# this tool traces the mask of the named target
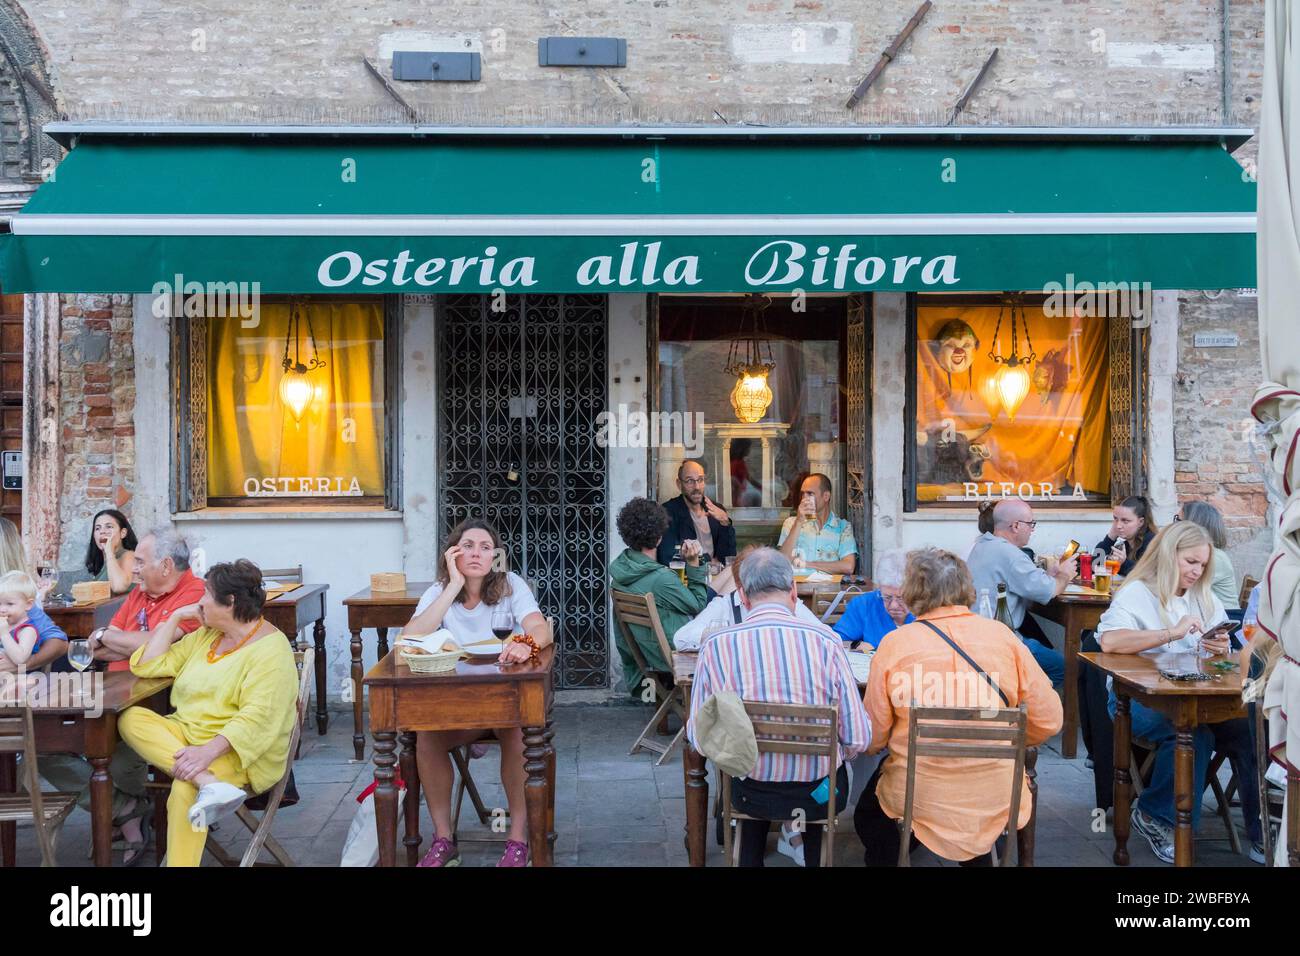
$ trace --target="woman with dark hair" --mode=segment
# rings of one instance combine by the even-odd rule
[[[451,530],[438,572],[438,579],[422,597],[410,622],[402,629],[401,637],[426,635],[446,627],[461,644],[493,639],[493,612],[507,608],[516,634],[503,648],[498,663],[506,665],[528,662],[553,641],[550,628],[523,578],[506,570],[501,539],[491,525],[479,519],[466,519]],[[453,749],[473,744],[483,736],[480,730],[417,733],[417,764],[435,829],[431,845],[419,867],[457,866],[461,860],[452,834],[451,801],[453,770],[449,754]],[[507,796],[510,821],[505,850],[497,866],[522,868],[528,861],[523,732],[517,726],[493,730],[501,746],[501,781]]]
[[[1130,496],[1114,507],[1112,525],[1109,533],[1098,544],[1094,550],[1104,551],[1111,559],[1121,561],[1119,574],[1127,576],[1143,555],[1148,544],[1159,530],[1155,523],[1150,501],[1145,496]]]
[[[126,516],[118,509],[103,509],[95,514],[92,523],[92,534],[88,545],[84,566],[92,581],[108,580],[112,594],[125,593],[131,589],[134,552],[139,542]]]
[[[176,609],[130,657],[131,670],[137,677],[174,677],[170,694],[174,712],[165,717],[142,705],[124,711],[118,725],[122,737],[142,758],[173,777],[168,806],[168,866],[199,866],[209,824],[234,812],[250,794],[270,790],[284,774],[297,707],[298,676],[291,646],[284,634],[261,616],[266,597],[260,569],[248,560],[214,564],[207,573],[203,598],[197,603]],[[183,637],[178,626],[189,619],[203,625]]]

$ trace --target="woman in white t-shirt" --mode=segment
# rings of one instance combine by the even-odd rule
[[[1200,637],[1228,619],[1221,603],[1213,593],[1213,547],[1206,530],[1191,522],[1178,522],[1160,531],[1152,540],[1101,618],[1096,632],[1103,652],[1117,654],[1196,653]],[[1173,781],[1174,769],[1175,729],[1169,718],[1133,700],[1130,708],[1132,733],[1158,745],[1151,781],[1133,805],[1131,820],[1134,830],[1146,837],[1157,857],[1166,863],[1174,863],[1174,826],[1176,818]],[[1214,733],[1204,724],[1194,734],[1194,780],[1204,783],[1214,744]],[[1227,654],[1230,646],[1226,632],[1202,640],[1203,649],[1215,654]],[[1193,799],[1192,826],[1197,826],[1201,809],[1200,788]],[[1108,709],[1113,719],[1116,709],[1116,696],[1111,688]]]
[[[469,518],[451,531],[436,582],[426,591],[401,636],[423,636],[445,627],[463,644],[492,637],[493,611],[508,606],[517,636],[502,649],[499,662],[504,665],[527,662],[554,640],[547,622],[522,577],[501,569],[505,552],[496,531],[484,521]],[[455,866],[461,861],[452,835],[451,800],[453,772],[449,751],[478,740],[481,731],[418,732],[417,737],[417,764],[435,829],[431,847],[418,866],[425,867]],[[509,805],[510,824],[505,851],[497,866],[524,866],[527,862],[524,745],[519,727],[495,729],[501,748],[501,777]]]

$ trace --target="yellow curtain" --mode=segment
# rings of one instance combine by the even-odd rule
[[[289,303],[261,304],[259,326],[243,329],[239,317],[208,319],[208,493],[210,497],[242,497],[269,492],[267,479],[277,494],[310,495],[345,492],[373,495],[384,494],[383,303],[316,301],[300,303],[298,347],[304,363],[313,355],[307,324],[308,315],[324,367],[307,373],[317,393],[298,422],[278,395],[291,309]]]
[[[1001,408],[993,416],[981,387],[1000,368],[987,354],[1010,356],[1010,310],[1006,310],[995,342],[999,306],[918,306],[917,428],[919,445],[931,447],[918,453],[918,500],[930,501],[964,497],[964,481],[979,481],[981,498],[985,483],[998,482],[1030,483],[1036,496],[1047,483],[1060,495],[1070,495],[1077,483],[1086,493],[1108,497],[1111,477],[1107,319],[1045,315],[1039,306],[1030,303],[1024,311],[1037,360],[1030,366],[1031,388],[1012,421]],[[941,362],[940,330],[954,331],[953,321],[965,323],[978,341],[968,352],[968,361],[962,371],[949,372]],[[935,453],[936,443],[954,440],[954,434],[964,439],[941,456]],[[1023,325],[1018,328],[1017,352],[1023,358],[1028,352]]]

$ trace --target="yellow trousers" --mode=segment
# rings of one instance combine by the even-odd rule
[[[193,745],[177,722],[145,707],[138,706],[127,709],[118,719],[119,734],[134,751],[148,763],[170,774],[174,765],[175,753],[183,747]],[[173,780],[168,801],[167,862],[168,867],[196,867],[200,865],[207,836],[207,829],[195,830],[190,823],[187,815],[197,796],[198,789],[192,782]],[[207,770],[220,780],[242,788],[248,784],[248,776],[233,750],[214,760]]]

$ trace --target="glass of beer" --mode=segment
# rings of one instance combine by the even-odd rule
[[[1109,594],[1111,589],[1112,574],[1109,567],[1108,561],[1105,571],[1099,571],[1094,574],[1093,585],[1094,590],[1101,594]]]

